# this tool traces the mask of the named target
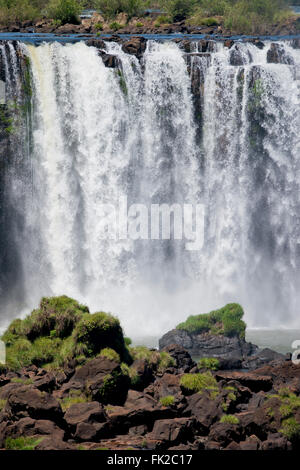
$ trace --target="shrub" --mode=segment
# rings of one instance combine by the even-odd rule
[[[218,370],[220,363],[218,359],[216,358],[201,358],[198,363],[198,366],[200,369],[203,368],[211,370]]]
[[[170,354],[164,351],[160,352],[155,350],[151,350],[146,347],[142,346],[138,346],[130,349],[130,353],[134,361],[135,360],[142,359],[146,361],[153,369],[161,373],[167,368],[175,365],[175,361],[170,355]]]
[[[110,348],[105,348],[100,351],[99,356],[102,356],[107,358],[113,361],[120,363],[120,357],[118,353],[112,349]]]
[[[105,348],[110,348],[117,352],[122,360],[126,362],[129,360],[128,350],[125,346],[122,329],[118,319],[109,314],[103,312],[99,312],[94,314],[85,314],[76,326],[73,334],[75,342],[83,344],[87,346],[89,356],[95,355]]]
[[[74,404],[81,403],[85,403],[90,401],[90,398],[83,394],[82,394],[80,390],[70,390],[69,395],[70,396],[65,397],[60,400],[61,407],[63,411],[64,412]]]
[[[16,23],[27,20],[35,20],[39,17],[40,13],[39,9],[37,5],[32,5],[33,2],[29,0],[0,0],[0,25],[8,25],[12,23]]]
[[[225,307],[207,314],[203,314],[189,317],[185,322],[178,325],[176,329],[181,329],[187,331],[187,332],[196,334],[204,332],[209,332],[212,334],[223,334],[226,336],[238,336],[244,339],[245,335],[246,325],[242,320],[242,318],[244,313],[242,307],[238,304],[227,304]]]
[[[185,19],[193,13],[197,2],[196,0],[160,0],[160,4],[163,9],[169,14],[173,21],[178,22],[176,21],[181,21]]]
[[[94,27],[97,31],[102,31],[103,29],[103,24],[101,23],[96,23]]]
[[[213,391],[214,392],[218,391],[218,385],[216,380],[210,372],[204,372],[206,373],[190,374],[185,374],[181,377],[180,381],[180,385],[183,390],[189,393],[201,393],[205,390]]]
[[[106,18],[113,18],[120,13],[126,13],[128,16],[128,18],[133,18],[131,17],[138,16],[143,10],[143,0],[96,0],[95,6],[100,9],[103,14]]]
[[[223,415],[220,420],[221,423],[238,424],[239,424],[239,420],[236,416],[232,415]]]
[[[285,436],[292,442],[299,441],[300,439],[300,425],[293,416],[289,418],[282,421],[282,427],[279,431]]]
[[[170,395],[168,396],[163,397],[159,400],[161,404],[161,405],[166,407],[171,406],[175,403],[175,400],[174,396]]]
[[[132,360],[124,341],[122,329],[118,320],[109,314],[103,313],[90,314],[87,307],[79,304],[74,300],[64,296],[51,298],[43,298],[39,309],[35,310],[23,320],[14,320],[1,338],[7,344],[7,363],[8,367],[16,370],[32,364],[53,369],[61,367],[70,359],[76,359],[77,363],[83,364],[86,359],[97,355],[101,352],[108,357],[131,363]]]
[[[123,27],[124,26],[119,23],[115,21],[113,22],[109,25],[109,26],[111,30],[116,31],[117,31]]]
[[[155,24],[156,27],[158,27],[163,24],[168,24],[172,22],[171,18],[165,15],[161,15],[157,17]]]
[[[42,438],[38,439],[34,437],[20,437],[18,438],[7,438],[5,441],[5,449],[8,450],[34,450],[37,445],[42,441]]]
[[[82,8],[81,3],[76,0],[51,0],[47,8],[48,16],[53,19],[60,21],[62,25],[68,23],[73,24],[80,24],[79,14],[80,14]]]

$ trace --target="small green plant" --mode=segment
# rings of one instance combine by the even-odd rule
[[[300,423],[298,423],[294,417],[292,417],[285,419],[282,423],[282,427],[279,431],[285,436],[292,442],[300,440]]]
[[[42,437],[41,439],[37,439],[33,437],[21,437],[17,438],[7,438],[5,441],[5,449],[8,450],[34,450],[37,445],[42,441]]]
[[[5,399],[0,399],[0,412],[3,410],[6,404],[7,400]]]
[[[220,364],[219,360],[216,358],[201,358],[198,363],[198,368],[201,369],[203,368],[206,369],[215,371],[219,369]]]
[[[27,385],[33,384],[33,379],[29,378],[28,379],[16,378],[12,378],[11,381],[13,383],[18,383],[22,384]]]
[[[137,28],[140,28],[144,26],[144,24],[140,22],[137,22],[136,25]]]
[[[81,403],[86,403],[92,400],[90,400],[90,399],[79,390],[70,390],[69,395],[70,396],[61,399],[60,401],[61,407],[64,412],[74,404]]]
[[[223,415],[220,420],[221,423],[238,424],[239,424],[239,420],[236,416],[232,415]]]
[[[124,25],[122,25],[116,21],[115,21],[111,23],[110,24],[109,26],[111,30],[116,31],[120,30],[123,26]]]
[[[175,403],[175,400],[174,396],[170,395],[168,396],[163,397],[159,400],[161,404],[161,405],[166,407],[171,406]]]
[[[218,391],[218,385],[216,380],[210,372],[204,372],[206,373],[190,374],[185,374],[181,377],[180,382],[181,387],[189,392],[194,393],[201,393],[205,390],[212,391]]]
[[[103,24],[101,23],[96,23],[94,26],[94,27],[96,30],[97,31],[103,31]]]
[[[105,348],[100,351],[99,356],[105,357],[109,359],[118,363],[120,363],[120,356],[117,352],[110,348]]]

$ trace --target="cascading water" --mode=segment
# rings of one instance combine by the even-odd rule
[[[191,314],[201,313],[230,301],[238,301],[245,307],[247,323],[253,326],[289,326],[296,324],[300,287],[298,277],[300,256],[299,145],[300,51],[287,42],[276,44],[282,56],[280,63],[269,63],[270,42],[261,49],[250,43],[238,43],[228,50],[223,44],[211,42],[206,53],[196,42],[188,55],[176,43],[148,41],[147,48],[141,60],[124,52],[119,44],[106,42],[106,52],[117,57],[119,68],[106,68],[97,50],[82,43],[63,45],[54,43],[37,46],[18,46],[30,63],[30,106],[22,123],[12,166],[3,199],[12,210],[9,222],[2,232],[2,246],[6,246],[9,232],[14,250],[18,276],[12,275],[5,288],[8,293],[1,307],[2,323],[30,309],[37,305],[41,296],[66,294],[88,304],[93,311],[101,309],[118,314],[128,334],[160,334]],[[187,251],[182,240],[137,240],[104,238],[102,203],[118,207],[120,199],[127,197],[128,204],[205,204],[205,241],[201,251]],[[22,99],[19,58],[11,44],[0,47],[7,92]],[[18,303],[8,308],[7,298],[16,299]],[[2,273],[5,279],[6,264],[2,263]]]

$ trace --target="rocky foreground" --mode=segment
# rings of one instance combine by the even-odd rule
[[[113,398],[105,404],[97,393],[108,375],[120,372],[120,364],[104,357],[93,359],[80,368],[69,367],[55,373],[35,366],[26,367],[17,373],[9,372],[0,376],[0,401],[4,405],[0,417],[0,447],[11,449],[22,440],[25,447],[28,443],[38,450],[120,449],[197,450],[205,449],[258,450],[286,450],[298,447],[300,436],[300,367],[286,361],[275,361],[250,373],[244,372],[200,371],[187,352],[181,347],[175,345],[165,348],[175,361],[174,366],[168,368],[161,373],[155,371],[155,366],[144,359],[136,360],[133,364],[140,379],[138,387],[123,383],[119,384],[120,399]],[[183,380],[184,377],[203,378],[198,391]],[[89,399],[82,397],[88,388],[93,392]]]
[[[300,441],[300,366],[280,357],[252,371],[233,370],[221,370],[217,358],[202,358],[197,365],[181,345],[169,344],[159,351],[130,346],[130,339],[124,338],[118,319],[102,312],[90,314],[87,308],[66,297],[42,299],[40,307],[24,320],[14,320],[2,338],[7,344],[7,365],[2,367],[0,377],[0,449],[75,450],[96,449],[125,450],[129,449],[160,450],[286,450],[298,448]],[[243,312],[239,305],[231,304],[217,311],[191,318],[182,326],[209,328],[218,335],[227,334],[234,338],[238,330],[242,340],[245,324],[241,319]]]

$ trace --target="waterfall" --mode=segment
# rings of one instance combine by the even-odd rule
[[[82,42],[75,44],[44,43],[39,46],[8,43],[0,46],[0,61],[8,95],[15,96],[21,107],[23,100],[24,67],[19,56],[24,56],[30,65],[30,104],[25,113],[18,113],[17,134],[10,137],[10,161],[5,173],[6,181],[1,203],[6,207],[1,239],[2,246],[14,259],[9,281],[5,283],[7,263],[0,264],[5,292],[0,307],[2,323],[35,307],[42,296],[66,294],[88,304],[92,311],[105,310],[118,315],[128,334],[160,334],[188,316],[222,306],[226,302],[240,302],[245,309],[247,325],[281,327],[296,325],[300,292],[299,272],[300,256],[299,145],[300,51],[287,42],[276,43],[280,56],[279,64],[270,61],[271,43],[266,41],[262,49],[251,43],[237,43],[229,49],[222,43],[210,42],[205,52],[202,44],[194,42],[189,54],[177,43],[149,41],[141,59],[124,52],[120,44],[107,41],[104,51],[117,57],[118,68],[106,68],[98,50]],[[187,251],[183,240],[136,240],[104,236],[103,205],[117,206],[126,197],[128,205],[141,204],[148,208],[153,204],[203,204],[205,209],[204,245],[200,251]]]

